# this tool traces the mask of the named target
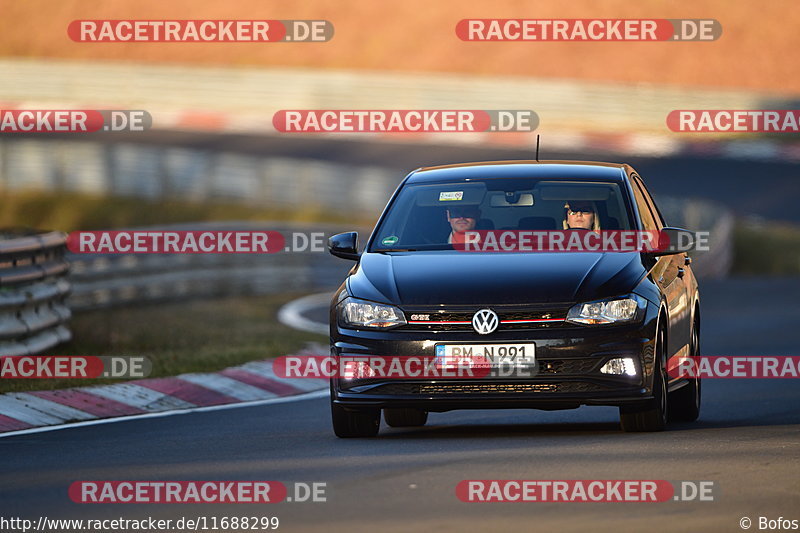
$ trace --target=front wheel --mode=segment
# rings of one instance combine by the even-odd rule
[[[701,402],[701,381],[699,377],[688,378],[689,383],[681,388],[669,394],[669,410],[670,420],[685,422],[693,422],[699,417]],[[699,356],[699,328],[696,320],[692,330],[691,336],[690,355],[693,357]]]
[[[667,373],[664,364],[665,345],[663,332],[659,332],[654,356],[653,399],[651,403],[643,407],[620,407],[620,418],[622,430],[626,432],[651,432],[665,430],[668,418],[668,396]]]
[[[364,438],[375,437],[379,431],[381,410],[377,409],[368,409],[353,411],[348,410],[341,406],[336,404],[331,399],[331,408],[333,429],[337,437],[344,438]]]

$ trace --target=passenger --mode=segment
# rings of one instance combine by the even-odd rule
[[[480,209],[476,206],[461,206],[447,209],[447,219],[452,229],[447,242],[451,244],[465,244],[465,232],[474,230],[481,214]]]
[[[600,228],[599,218],[597,215],[597,210],[593,202],[587,201],[572,201],[566,203],[564,207],[566,210],[563,225],[563,229],[581,229],[599,232]]]

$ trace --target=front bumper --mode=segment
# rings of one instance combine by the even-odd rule
[[[334,403],[354,409],[365,408],[410,407],[437,412],[459,409],[521,408],[566,409],[587,405],[633,406],[651,402],[654,361],[654,342],[657,325],[655,306],[648,306],[644,319],[639,324],[616,326],[574,326],[537,330],[498,331],[490,335],[479,335],[471,331],[429,332],[351,330],[334,325],[331,331],[331,356],[405,356],[434,357],[436,345],[442,343],[470,344],[534,342],[538,372],[526,378],[490,377],[467,379],[364,379],[352,380],[337,378],[331,379],[331,398]],[[636,376],[619,376],[600,373],[600,369],[606,361],[616,357],[632,357],[638,370]]]

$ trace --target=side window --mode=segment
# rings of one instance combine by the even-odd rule
[[[636,179],[637,183],[639,183],[643,192],[645,198],[648,204],[655,219],[659,223],[659,227],[663,227],[666,226],[666,223],[652,196],[644,183],[638,175],[634,175]]]
[[[649,231],[657,231],[658,229],[657,225],[648,205],[643,192],[637,180],[632,179],[631,182],[637,207],[640,215],[644,230]]]

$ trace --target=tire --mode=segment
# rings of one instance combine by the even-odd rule
[[[689,384],[669,394],[669,415],[671,421],[690,422],[696,421],[699,416],[701,403],[701,381],[699,377],[689,379]],[[695,320],[692,328],[690,350],[690,355],[694,357],[699,355],[699,327]]]
[[[331,401],[332,424],[334,432],[338,438],[368,438],[377,436],[380,424],[380,409],[367,409],[355,411],[350,411],[339,405],[335,404]]]
[[[415,427],[424,426],[427,421],[428,412],[423,410],[411,408],[386,408],[384,411],[384,419],[387,425],[391,427]]]
[[[653,391],[654,399],[651,403],[643,407],[620,407],[620,420],[622,430],[626,432],[652,432],[664,430],[667,424],[669,407],[667,388],[668,379],[666,369],[664,365],[665,341],[663,331],[659,331],[654,358],[654,366]]]

